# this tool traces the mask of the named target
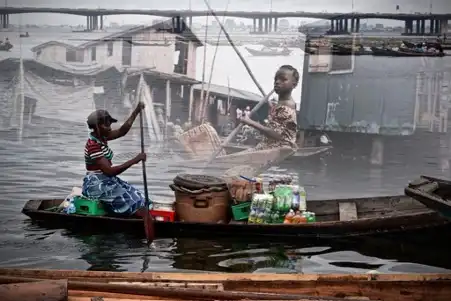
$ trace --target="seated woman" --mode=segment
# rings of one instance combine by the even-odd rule
[[[296,105],[291,96],[293,90],[297,85],[299,81],[299,74],[297,70],[290,65],[284,65],[279,68],[275,75],[274,82],[274,91],[279,96],[277,104],[271,105],[270,112],[267,124],[263,125],[244,116],[239,120],[243,123],[252,127],[261,132],[264,136],[263,140],[253,148],[246,151],[255,151],[275,148],[288,147],[294,150],[297,148],[296,141],[297,124]]]
[[[87,172],[83,180],[82,193],[85,197],[98,200],[104,204],[106,211],[113,214],[128,215],[134,214],[145,205],[145,197],[140,191],[125,181],[120,179],[118,175],[122,173],[132,166],[146,160],[146,153],[140,153],[134,158],[120,165],[112,165],[113,152],[108,145],[108,141],[120,138],[126,135],[129,131],[138,114],[143,110],[144,104],[140,102],[129,118],[119,129],[111,130],[111,124],[117,122],[106,110],[96,110],[88,116],[87,123],[91,131],[85,146],[84,155]]]

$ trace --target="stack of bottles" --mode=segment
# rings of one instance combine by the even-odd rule
[[[252,224],[275,224],[282,223],[297,224],[311,222],[315,222],[316,220],[314,213],[306,211],[306,193],[303,187],[296,185],[292,185],[292,179],[286,177],[270,181],[268,187],[268,191],[264,193],[262,189],[253,194],[248,222]]]

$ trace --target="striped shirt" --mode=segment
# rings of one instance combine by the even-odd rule
[[[87,171],[100,170],[100,165],[99,167],[97,163],[97,159],[104,157],[111,163],[113,157],[113,153],[111,149],[110,149],[106,140],[100,140],[97,138],[90,135],[86,143],[84,153],[86,167]]]

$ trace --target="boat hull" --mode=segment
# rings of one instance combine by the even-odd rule
[[[307,147],[298,149],[293,155],[286,160],[281,163],[286,162],[287,162],[298,159],[301,159],[325,153],[331,150],[333,148],[330,146],[324,146],[322,147]],[[252,146],[242,145],[229,145],[225,147],[224,148],[228,154],[235,153],[245,150],[250,148]]]
[[[264,51],[260,51],[245,47],[246,49],[251,55],[256,56],[288,56],[290,55],[292,51],[291,50],[273,51],[275,52]]]
[[[435,178],[422,175],[420,179],[409,184],[409,186],[405,188],[405,194],[417,200],[430,209],[435,211],[447,219],[451,221],[451,201],[449,197],[451,190],[451,181]]]
[[[273,239],[311,238],[320,239],[329,239],[375,235],[384,235],[414,233],[419,233],[423,230],[433,230],[435,234],[451,230],[451,223],[436,213],[427,209],[420,203],[406,196],[386,197],[336,200],[314,201],[308,202],[306,209],[316,213],[318,222],[294,225],[280,224],[267,225],[263,224],[229,223],[219,223],[155,222],[155,229],[157,237],[177,237],[210,238],[213,232],[216,237],[254,237],[269,237]],[[63,200],[32,200],[27,202],[22,211],[26,215],[39,225],[51,228],[67,228],[77,232],[98,233],[109,233],[126,232],[144,236],[143,220],[139,218],[127,218],[96,216],[87,216],[46,211],[45,208],[49,208],[59,205]],[[354,220],[341,220],[337,217],[342,203],[355,203],[360,217]]]
[[[429,53],[425,52],[425,53],[410,51],[397,51],[389,49],[383,49],[375,47],[371,47],[372,52],[374,56],[379,56],[400,57],[442,57],[446,55],[443,53]]]

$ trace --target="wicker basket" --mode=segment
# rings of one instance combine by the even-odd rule
[[[215,129],[208,123],[204,123],[185,132],[177,137],[179,141],[184,148],[185,152],[188,153],[191,159],[202,158],[213,154],[215,150],[219,148],[221,144],[220,138]],[[224,151],[223,149],[219,155],[220,156],[226,155],[225,149]]]

